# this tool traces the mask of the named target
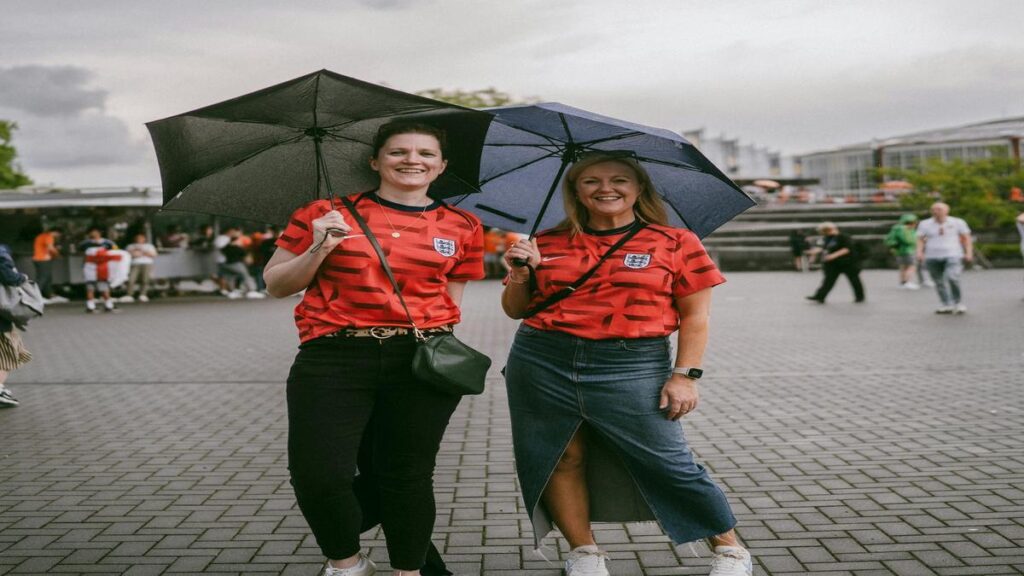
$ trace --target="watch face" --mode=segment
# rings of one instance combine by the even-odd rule
[[[687,376],[694,379],[700,379],[703,374],[703,370],[698,368],[690,368],[687,373]]]

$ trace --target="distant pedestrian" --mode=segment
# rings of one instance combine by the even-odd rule
[[[971,263],[973,259],[973,242],[970,228],[964,220],[949,215],[950,209],[948,204],[937,202],[930,207],[932,217],[921,222],[917,229],[917,259],[923,261],[927,272],[935,283],[941,306],[934,311],[939,314],[963,314],[967,309],[963,303],[960,281],[964,263]]]
[[[61,255],[58,245],[63,232],[62,228],[54,227],[42,232],[35,237],[33,251],[33,261],[36,275],[35,280],[38,285],[43,296],[48,303],[57,302],[67,302],[66,298],[54,295],[52,287],[53,260]]]
[[[501,260],[505,250],[505,243],[504,234],[499,228],[491,228],[484,234],[484,263],[487,276],[492,278],[504,276],[504,268],[502,265]]]
[[[243,241],[242,230],[237,226],[228,226],[222,235],[216,238],[214,244],[219,251],[218,275],[222,283],[220,293],[232,299],[239,298],[243,296],[257,299],[266,296],[256,290],[256,284],[249,271],[246,261],[248,254],[247,247],[248,243]]]
[[[10,372],[20,367],[31,360],[31,354],[24,346],[12,322],[0,317],[0,408],[17,406],[19,402],[4,385]],[[20,286],[29,278],[18,271],[8,246],[0,243],[0,284],[7,286]]]
[[[214,233],[214,226],[207,224],[202,226],[190,242],[190,245],[193,249],[201,251],[209,251],[213,249],[216,236]]]
[[[183,249],[189,247],[189,236],[181,230],[179,225],[173,223],[167,230],[164,235],[159,238],[158,242],[162,248],[169,249]]]
[[[251,251],[253,260],[252,273],[257,285],[257,290],[262,291],[266,291],[266,285],[263,277],[263,273],[266,265],[276,250],[276,246],[275,242],[279,235],[279,231],[277,227],[270,225],[259,237],[258,243],[255,239]]]
[[[789,233],[789,243],[792,256],[794,260],[794,266],[797,271],[802,272],[808,271],[809,267],[809,263],[807,251],[810,247],[806,234],[803,230],[795,229]]]
[[[111,261],[120,259],[121,255],[109,254],[117,248],[116,244],[103,236],[104,232],[103,228],[99,226],[92,226],[88,229],[86,239],[79,244],[79,251],[84,255],[83,274],[86,286],[86,312],[93,313],[97,312],[96,303],[96,297],[97,291],[103,300],[104,312],[112,312],[116,311],[111,295]]]
[[[821,259],[824,278],[822,283],[814,295],[805,297],[809,300],[824,304],[827,296],[834,286],[840,275],[845,275],[849,281],[857,304],[865,301],[865,292],[859,275],[860,271],[860,263],[855,255],[853,242],[849,236],[840,232],[835,223],[825,222],[818,226],[818,230],[822,235]]]
[[[916,215],[907,213],[901,216],[898,223],[893,225],[885,239],[885,243],[895,256],[899,270],[899,281],[902,289],[918,290],[921,285],[913,281],[916,274],[917,263],[916,254],[917,239],[916,234],[916,228],[918,220]]]
[[[153,244],[148,242],[145,234],[140,233],[135,235],[133,242],[127,246],[126,251],[132,256],[127,289],[127,294],[121,301],[131,302],[135,300],[135,290],[137,284],[142,284],[137,300],[144,303],[149,301],[148,294],[151,277],[157,255],[157,249]]]

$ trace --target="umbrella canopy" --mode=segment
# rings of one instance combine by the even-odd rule
[[[487,225],[531,234],[554,225],[564,218],[564,210],[558,189],[567,166],[588,151],[609,151],[628,154],[640,162],[650,175],[667,206],[671,224],[688,228],[702,238],[744,210],[754,205],[754,201],[680,135],[668,130],[644,126],[596,114],[557,103],[488,109],[496,116],[488,133],[481,162],[480,187],[482,192],[453,202],[476,213]]]
[[[476,190],[482,144],[492,117],[488,114],[390,89],[323,70],[246,95],[147,124],[155,147],[162,178],[165,208],[227,216],[271,223],[284,223],[297,207],[331,193],[347,194],[376,188],[380,180],[369,166],[373,139],[379,126],[398,117],[412,118],[443,128],[449,135],[448,168],[430,189],[435,197],[461,196]]]

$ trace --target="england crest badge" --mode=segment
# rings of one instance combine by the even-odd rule
[[[624,263],[626,267],[633,269],[642,269],[649,266],[651,259],[651,254],[637,254],[627,253],[624,258]]]
[[[456,253],[456,242],[453,240],[435,237],[433,240],[433,245],[436,251],[443,256],[450,257]]]

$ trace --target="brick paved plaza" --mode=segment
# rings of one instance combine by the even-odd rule
[[[935,294],[896,290],[894,271],[866,272],[869,303],[856,306],[842,280],[825,307],[804,301],[820,279],[814,273],[734,273],[716,295],[701,407],[683,421],[694,449],[724,487],[740,519],[739,532],[755,555],[755,575],[1024,575],[1024,289],[1020,269],[966,273],[967,316],[934,316]],[[76,306],[53,308],[25,337],[37,359],[8,382],[23,405],[0,411],[0,574],[317,574],[322,561],[294,501],[286,473],[284,379],[297,342],[290,317],[294,301],[234,301],[186,298],[125,307],[122,314],[87,316]],[[499,375],[515,324],[500,313],[496,281],[469,287],[461,335],[496,359],[488,393],[464,401],[448,431],[435,480],[440,510],[434,539],[459,575],[557,575],[560,540],[548,540],[550,564],[535,554],[516,485],[504,387]],[[707,574],[707,551],[698,559],[684,546],[675,551],[655,525],[598,525],[598,541],[611,552],[613,574]],[[387,558],[378,533],[365,540],[383,569]]]

